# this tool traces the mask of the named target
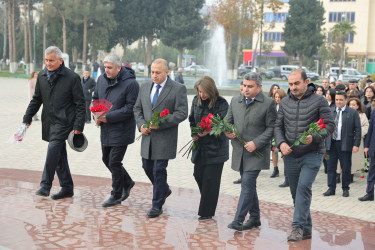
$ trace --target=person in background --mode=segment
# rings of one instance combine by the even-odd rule
[[[29,100],[31,101],[35,92],[35,88],[38,75],[38,73],[34,71],[35,72],[32,72],[30,77],[28,81],[28,88]],[[33,116],[32,120],[35,121],[39,121],[37,113]]]
[[[336,85],[336,82],[332,81],[332,83],[331,81],[329,85],[331,89],[335,89]]]
[[[368,119],[370,119],[371,113],[371,106],[374,99],[375,101],[375,87],[371,86],[367,86],[365,89],[365,94],[363,99],[363,103],[365,106],[365,112]]]
[[[351,183],[353,182],[354,174],[355,173],[359,170],[363,168],[364,166],[363,161],[364,163],[364,146],[362,142],[364,142],[364,139],[368,131],[369,125],[369,123],[366,115],[365,112],[364,106],[360,100],[361,99],[355,98],[349,98],[348,102],[348,106],[353,109],[357,111],[359,114],[361,126],[361,133],[362,141],[359,147],[359,149],[358,153],[354,154],[352,157],[351,179]]]
[[[324,78],[322,84],[324,91],[324,95],[325,95],[327,91],[330,87],[329,80],[328,78]]]
[[[61,199],[74,196],[74,186],[68,162],[66,147],[66,141],[70,133],[81,134],[84,128],[85,122],[85,101],[79,76],[70,69],[65,67],[61,50],[54,46],[50,46],[45,51],[45,68],[39,74],[36,84],[35,92],[23,118],[23,123],[30,126],[33,117],[43,104],[41,120],[42,124],[42,140],[47,141],[48,145],[47,154],[39,190],[36,191],[36,195],[47,197],[49,196],[55,174],[56,173],[60,182],[61,190],[57,193],[51,196],[52,199]]]
[[[91,78],[88,70],[86,70],[83,72],[83,76],[81,80],[82,87],[85,98],[86,110],[86,124],[90,124],[91,122],[91,114],[90,107],[92,99],[92,95],[94,91],[96,84],[94,80],[94,79]]]
[[[324,95],[325,91],[323,87],[324,86],[321,86],[317,85],[316,88],[316,94],[326,96]]]
[[[98,75],[99,65],[97,61],[96,60],[93,64],[93,78],[96,79],[97,79]]]
[[[182,76],[183,69],[181,68],[179,68],[175,78],[175,81],[180,83],[183,84],[184,84],[183,74]]]
[[[270,88],[268,95],[268,97],[273,98],[274,94],[276,91],[276,90],[280,89],[280,86],[277,84],[273,84]]]
[[[331,89],[333,88],[329,89],[328,89],[326,93],[326,99],[329,105],[329,107],[331,107],[335,105],[335,99],[336,93],[335,89]]]
[[[347,96],[345,92],[337,92],[335,102],[336,108],[331,108],[332,117],[335,117],[335,129],[332,135],[326,141],[326,148],[329,156],[327,174],[328,190],[322,195],[327,196],[335,195],[336,188],[337,168],[338,160],[342,170],[342,183],[343,197],[349,197],[349,190],[352,161],[352,153],[356,153],[358,152],[361,140],[361,126],[358,112],[347,106]]]
[[[217,204],[219,196],[220,185],[223,166],[225,161],[229,160],[229,145],[228,140],[224,133],[217,137],[214,135],[209,135],[209,131],[194,136],[193,140],[198,143],[197,147],[193,149],[191,160],[194,165],[194,176],[200,190],[201,196],[198,213],[200,220],[211,219],[215,214]],[[191,130],[193,133],[193,128],[205,117],[211,114],[216,117],[218,114],[222,120],[226,116],[229,106],[226,100],[220,96],[213,79],[208,76],[204,76],[196,83],[195,88],[198,93],[193,100],[189,120]]]

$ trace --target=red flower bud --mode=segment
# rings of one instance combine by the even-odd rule
[[[320,126],[319,124],[319,129],[321,130],[327,127],[326,126],[325,124],[321,124]]]
[[[364,175],[360,175],[360,178],[364,178]]]
[[[164,110],[165,116],[169,114],[169,110],[167,109]]]
[[[206,124],[204,122],[200,122],[200,127],[202,130],[206,128]]]
[[[324,122],[324,120],[323,119],[319,119],[317,123],[318,125],[322,125]]]
[[[213,117],[213,116],[210,112],[207,117],[207,118],[211,120]]]
[[[211,126],[207,126],[206,131],[209,132],[211,131]]]

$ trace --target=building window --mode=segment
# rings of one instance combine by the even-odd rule
[[[348,43],[353,43],[354,41],[354,35],[352,34],[346,34],[346,38],[345,42]],[[329,41],[327,42],[335,42],[335,40],[332,35],[330,31],[328,34],[327,40]]]
[[[267,23],[275,22],[278,23],[284,23],[289,14],[287,13],[265,13],[265,16],[264,21]]]
[[[329,22],[342,22],[340,21],[348,20],[353,23],[355,22],[355,12],[329,12]]]
[[[264,42],[272,41],[277,42],[281,42],[285,41],[283,39],[283,33],[281,32],[264,32]]]

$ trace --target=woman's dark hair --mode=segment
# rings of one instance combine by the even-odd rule
[[[365,113],[365,109],[363,103],[359,100],[361,99],[355,98],[349,98],[347,103],[349,107],[351,101],[355,101],[358,107],[358,110],[356,110],[360,113]]]
[[[315,92],[319,89],[321,89],[324,94],[324,90],[323,86],[319,85],[316,85],[316,91]]]
[[[367,88],[368,89],[372,90],[372,91],[374,95],[372,99],[373,101],[375,98],[375,88],[372,86],[367,86],[364,90],[364,103],[365,105],[370,101],[368,101],[366,96],[365,96]]]
[[[326,94],[329,94],[331,97],[331,101],[332,99],[331,104],[335,104],[335,102],[336,90],[331,88],[329,89],[328,89]]]
[[[272,98],[273,96],[273,89],[276,85],[277,86],[279,90],[280,88],[281,87],[277,84],[273,84],[270,88],[270,90],[268,96],[268,97]]]

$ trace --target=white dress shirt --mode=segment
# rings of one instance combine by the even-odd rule
[[[345,109],[346,109],[346,105],[342,108],[341,109],[341,110],[338,122],[337,131],[337,136],[336,140],[341,140],[341,136],[342,122],[342,114]],[[336,111],[338,114],[339,110],[337,109],[340,109],[336,107]]]

